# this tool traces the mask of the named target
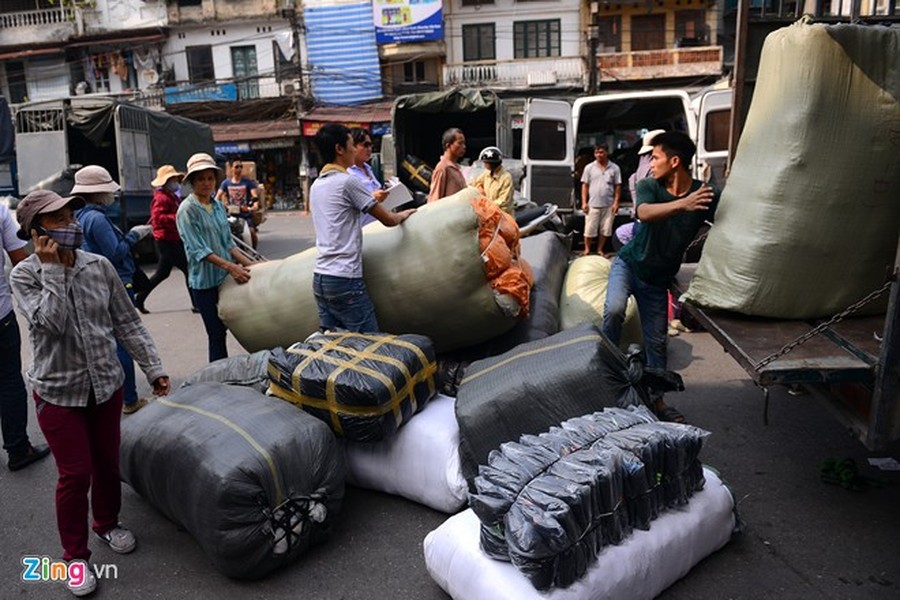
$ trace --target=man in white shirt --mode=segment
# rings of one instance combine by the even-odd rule
[[[585,214],[584,255],[590,254],[593,240],[599,236],[597,251],[602,255],[607,240],[612,234],[613,220],[618,210],[621,193],[622,177],[620,168],[608,158],[607,147],[603,144],[597,144],[594,148],[595,161],[586,166],[582,175],[582,209]]]
[[[348,168],[354,164],[357,150],[349,129],[343,125],[326,124],[316,133],[315,142],[321,156],[326,163],[310,190],[312,215],[316,236],[317,257],[314,269],[313,287],[319,314],[321,331],[341,329],[356,332],[378,332],[378,326],[374,308],[363,280],[361,215],[368,213],[387,227],[397,226],[414,213],[415,209],[394,213],[385,209],[359,179],[347,172]]]

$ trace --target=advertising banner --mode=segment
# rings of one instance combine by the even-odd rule
[[[373,20],[376,32],[376,44],[419,42],[441,40],[443,36],[442,23],[442,0],[372,0]]]

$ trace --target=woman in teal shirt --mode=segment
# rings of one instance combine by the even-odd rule
[[[191,156],[187,163],[185,179],[194,190],[180,205],[176,218],[177,227],[183,242],[188,261],[188,284],[194,304],[199,310],[208,336],[208,353],[210,362],[227,357],[226,335],[228,330],[218,315],[219,284],[229,275],[240,285],[250,280],[249,265],[253,262],[238,250],[231,235],[224,207],[213,199],[221,170],[207,153],[199,153]]]

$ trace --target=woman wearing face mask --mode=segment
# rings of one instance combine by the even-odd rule
[[[181,204],[177,212],[176,221],[179,234],[183,241],[188,260],[189,286],[194,303],[198,308],[208,335],[208,356],[210,362],[227,357],[226,335],[227,328],[218,315],[219,284],[230,275],[239,285],[248,282],[252,273],[247,267],[254,263],[238,250],[232,237],[224,205],[214,200],[220,171],[213,158],[206,153],[197,153],[188,158],[185,178],[194,190]]]
[[[33,240],[34,254],[17,264],[9,279],[21,313],[27,321],[33,361],[26,375],[33,391],[37,421],[52,451],[59,475],[56,491],[56,520],[65,560],[80,563],[86,576],[79,581],[70,578],[69,589],[76,596],[85,596],[97,588],[97,580],[87,563],[91,557],[88,522],[98,538],[115,552],[124,554],[136,549],[135,535],[120,524],[121,492],[119,456],[123,374],[117,356],[116,340],[126,346],[136,359],[156,395],[167,395],[170,381],[161,364],[153,341],[134,308],[112,265],[103,257],[78,250],[83,235],[72,211],[84,203],[78,196],[63,198],[50,190],[38,190],[27,195],[18,206],[19,237]]]
[[[136,305],[141,309],[152,290],[170,275],[172,268],[175,267],[184,273],[186,287],[190,298],[190,289],[188,283],[188,266],[183,243],[176,227],[176,216],[180,201],[180,184],[184,176],[171,165],[163,165],[157,171],[156,177],[151,183],[154,189],[150,211],[151,215],[150,219],[157,250],[160,258],[156,271],[145,289],[136,294]],[[192,312],[199,312],[191,300]]]
[[[86,204],[75,213],[84,235],[83,250],[106,257],[111,262],[133,302],[135,298],[133,283],[136,267],[132,254],[133,245],[150,232],[151,226],[137,226],[124,235],[106,214],[106,207],[112,204],[119,186],[104,167],[90,164],[75,173],[75,185],[70,193],[82,197]],[[136,388],[134,362],[124,347],[119,343],[118,355],[125,373],[123,413],[130,414],[137,411],[148,403],[147,399],[138,397]]]

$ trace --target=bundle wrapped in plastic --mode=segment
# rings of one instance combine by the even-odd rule
[[[470,505],[481,521],[481,548],[491,557],[512,562],[538,589],[568,586],[582,576],[604,546],[619,543],[635,528],[648,529],[663,507],[684,504],[693,492],[703,488],[703,476],[697,453],[708,433],[695,427],[657,422],[646,407],[608,410],[568,421],[538,436],[523,436],[518,443],[508,443],[491,453],[487,466],[482,466],[475,481],[478,492],[470,496]]]
[[[456,414],[460,429],[460,451],[462,470],[472,489],[472,481],[480,464],[485,464],[489,453],[505,442],[514,441],[524,434],[539,434],[567,419],[595,412],[605,407],[646,405],[649,401],[648,386],[661,391],[680,389],[681,381],[677,374],[644,368],[640,352],[623,355],[594,325],[585,323],[541,340],[521,345],[504,354],[475,362],[468,366],[457,393]]]
[[[294,404],[328,424],[336,435],[355,441],[376,442],[391,436],[436,394],[434,349],[429,339],[418,335],[367,334],[343,332],[315,335],[286,349],[274,349],[269,358],[270,393]]]
[[[528,312],[529,292],[532,282],[530,268],[518,255],[518,231],[512,219],[470,187],[452,196],[424,206],[400,226],[388,228],[376,222],[363,227],[363,271],[367,289],[375,307],[380,329],[392,333],[413,333],[428,336],[439,351],[474,345],[510,330]],[[251,351],[289,345],[316,332],[320,322],[311,284],[317,251],[313,248],[288,258],[253,265],[251,280],[241,286],[226,278],[220,289],[219,314],[242,346]]]
[[[313,417],[246,387],[199,382],[158,400],[121,423],[121,471],[123,480],[175,523],[188,530],[222,573],[239,579],[257,579],[279,567],[292,562],[313,545],[324,541],[343,498],[345,470],[342,450],[328,427]]]
[[[187,377],[180,387],[185,387],[205,382],[216,383],[249,387],[264,394],[269,387],[268,368],[270,350],[263,350],[250,354],[230,357],[214,361]]]
[[[570,264],[565,276],[559,301],[559,318],[561,330],[567,330],[585,322],[590,322],[602,328],[604,309],[611,263],[608,259],[601,256],[580,256]],[[632,344],[640,344],[642,340],[641,322],[636,303],[633,297],[628,300],[619,348],[625,350]]]

